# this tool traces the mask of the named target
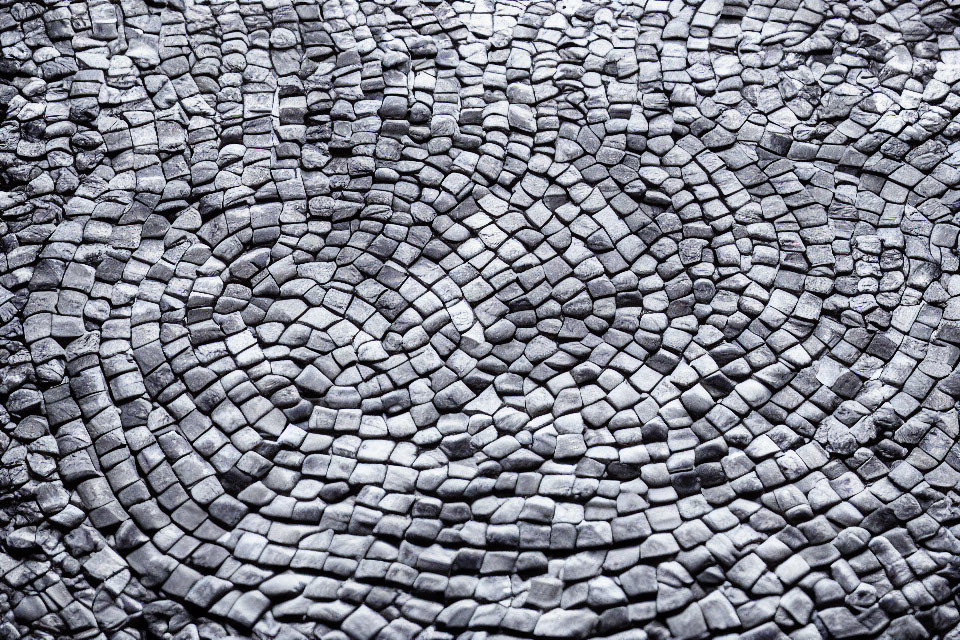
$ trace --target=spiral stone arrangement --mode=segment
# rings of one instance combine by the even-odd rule
[[[27,0],[3,1],[0,16],[0,638],[130,640],[445,640],[524,639],[699,640],[960,639],[960,8],[946,0]]]

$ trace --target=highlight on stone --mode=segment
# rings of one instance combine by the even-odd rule
[[[0,637],[4,640],[707,640],[960,640],[960,539],[960,6],[948,0],[4,0],[0,5]]]

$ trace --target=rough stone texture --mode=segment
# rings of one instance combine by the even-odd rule
[[[7,2],[0,17],[0,637],[132,640],[242,638],[365,640],[554,638],[635,640],[884,638],[893,640],[960,639],[960,256],[960,11],[948,1],[702,0],[390,0],[64,0]]]

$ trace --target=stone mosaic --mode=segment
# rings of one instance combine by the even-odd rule
[[[960,640],[960,117],[960,6],[943,0],[472,0],[4,0],[0,19],[0,638],[371,640],[527,639]]]

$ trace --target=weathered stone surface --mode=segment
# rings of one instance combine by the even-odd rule
[[[938,2],[529,1],[136,2],[14,3],[0,8],[0,629],[2,637],[377,639],[452,638],[952,638],[958,629],[957,488],[960,478],[960,259],[958,253],[960,38],[955,8]]]

